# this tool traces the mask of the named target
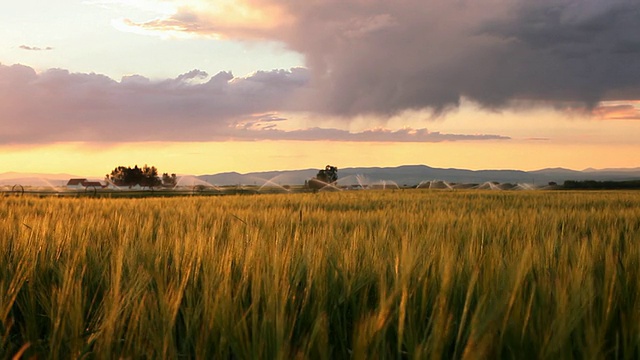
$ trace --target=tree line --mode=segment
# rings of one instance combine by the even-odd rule
[[[141,168],[137,166],[131,167],[117,166],[111,173],[106,175],[106,179],[108,180],[117,186],[133,186],[138,185],[146,187],[169,186],[175,186],[177,183],[177,176],[174,172],[173,174],[163,173],[161,178],[158,174],[158,169],[154,166],[145,165]]]
[[[568,180],[563,183],[563,189],[572,190],[623,190],[640,189],[640,180],[616,181],[600,181],[588,180],[582,181]]]

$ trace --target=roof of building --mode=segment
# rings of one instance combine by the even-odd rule
[[[83,184],[88,180],[85,178],[77,178],[75,179],[70,179],[67,184],[67,186],[81,185],[85,185]]]
[[[85,178],[78,178],[74,179],[70,179],[67,184],[67,186],[76,186],[91,187],[89,186],[98,187],[102,187],[103,185],[101,182],[97,181],[89,181]]]

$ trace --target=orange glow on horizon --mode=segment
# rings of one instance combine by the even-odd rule
[[[552,167],[563,167],[578,170],[590,167],[597,168],[640,167],[636,154],[640,153],[640,145],[595,145],[591,144],[577,145],[556,144],[548,141],[510,141],[419,143],[376,143],[277,141],[254,142],[171,143],[161,142],[116,144],[111,146],[97,143],[68,143],[30,147],[0,147],[0,162],[3,166],[0,172],[49,173],[63,173],[101,177],[119,165],[131,166],[148,164],[156,166],[160,172],[171,172],[196,175],[235,171],[242,173],[261,171],[319,168],[332,163],[340,168],[351,167],[389,167],[414,164],[421,164],[441,168],[534,170]]]

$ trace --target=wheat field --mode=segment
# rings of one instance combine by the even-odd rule
[[[413,359],[608,358],[637,359],[640,353],[640,192],[508,192],[403,190],[297,194],[128,199],[0,197],[0,357],[71,359],[133,358],[264,359],[402,358]]]

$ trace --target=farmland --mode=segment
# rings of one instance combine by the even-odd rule
[[[195,196],[142,199],[5,196],[0,200],[0,359],[18,355],[43,358],[343,358],[577,358],[594,357],[636,358],[640,357],[640,192],[504,191],[373,190],[369,191],[203,197]]]

